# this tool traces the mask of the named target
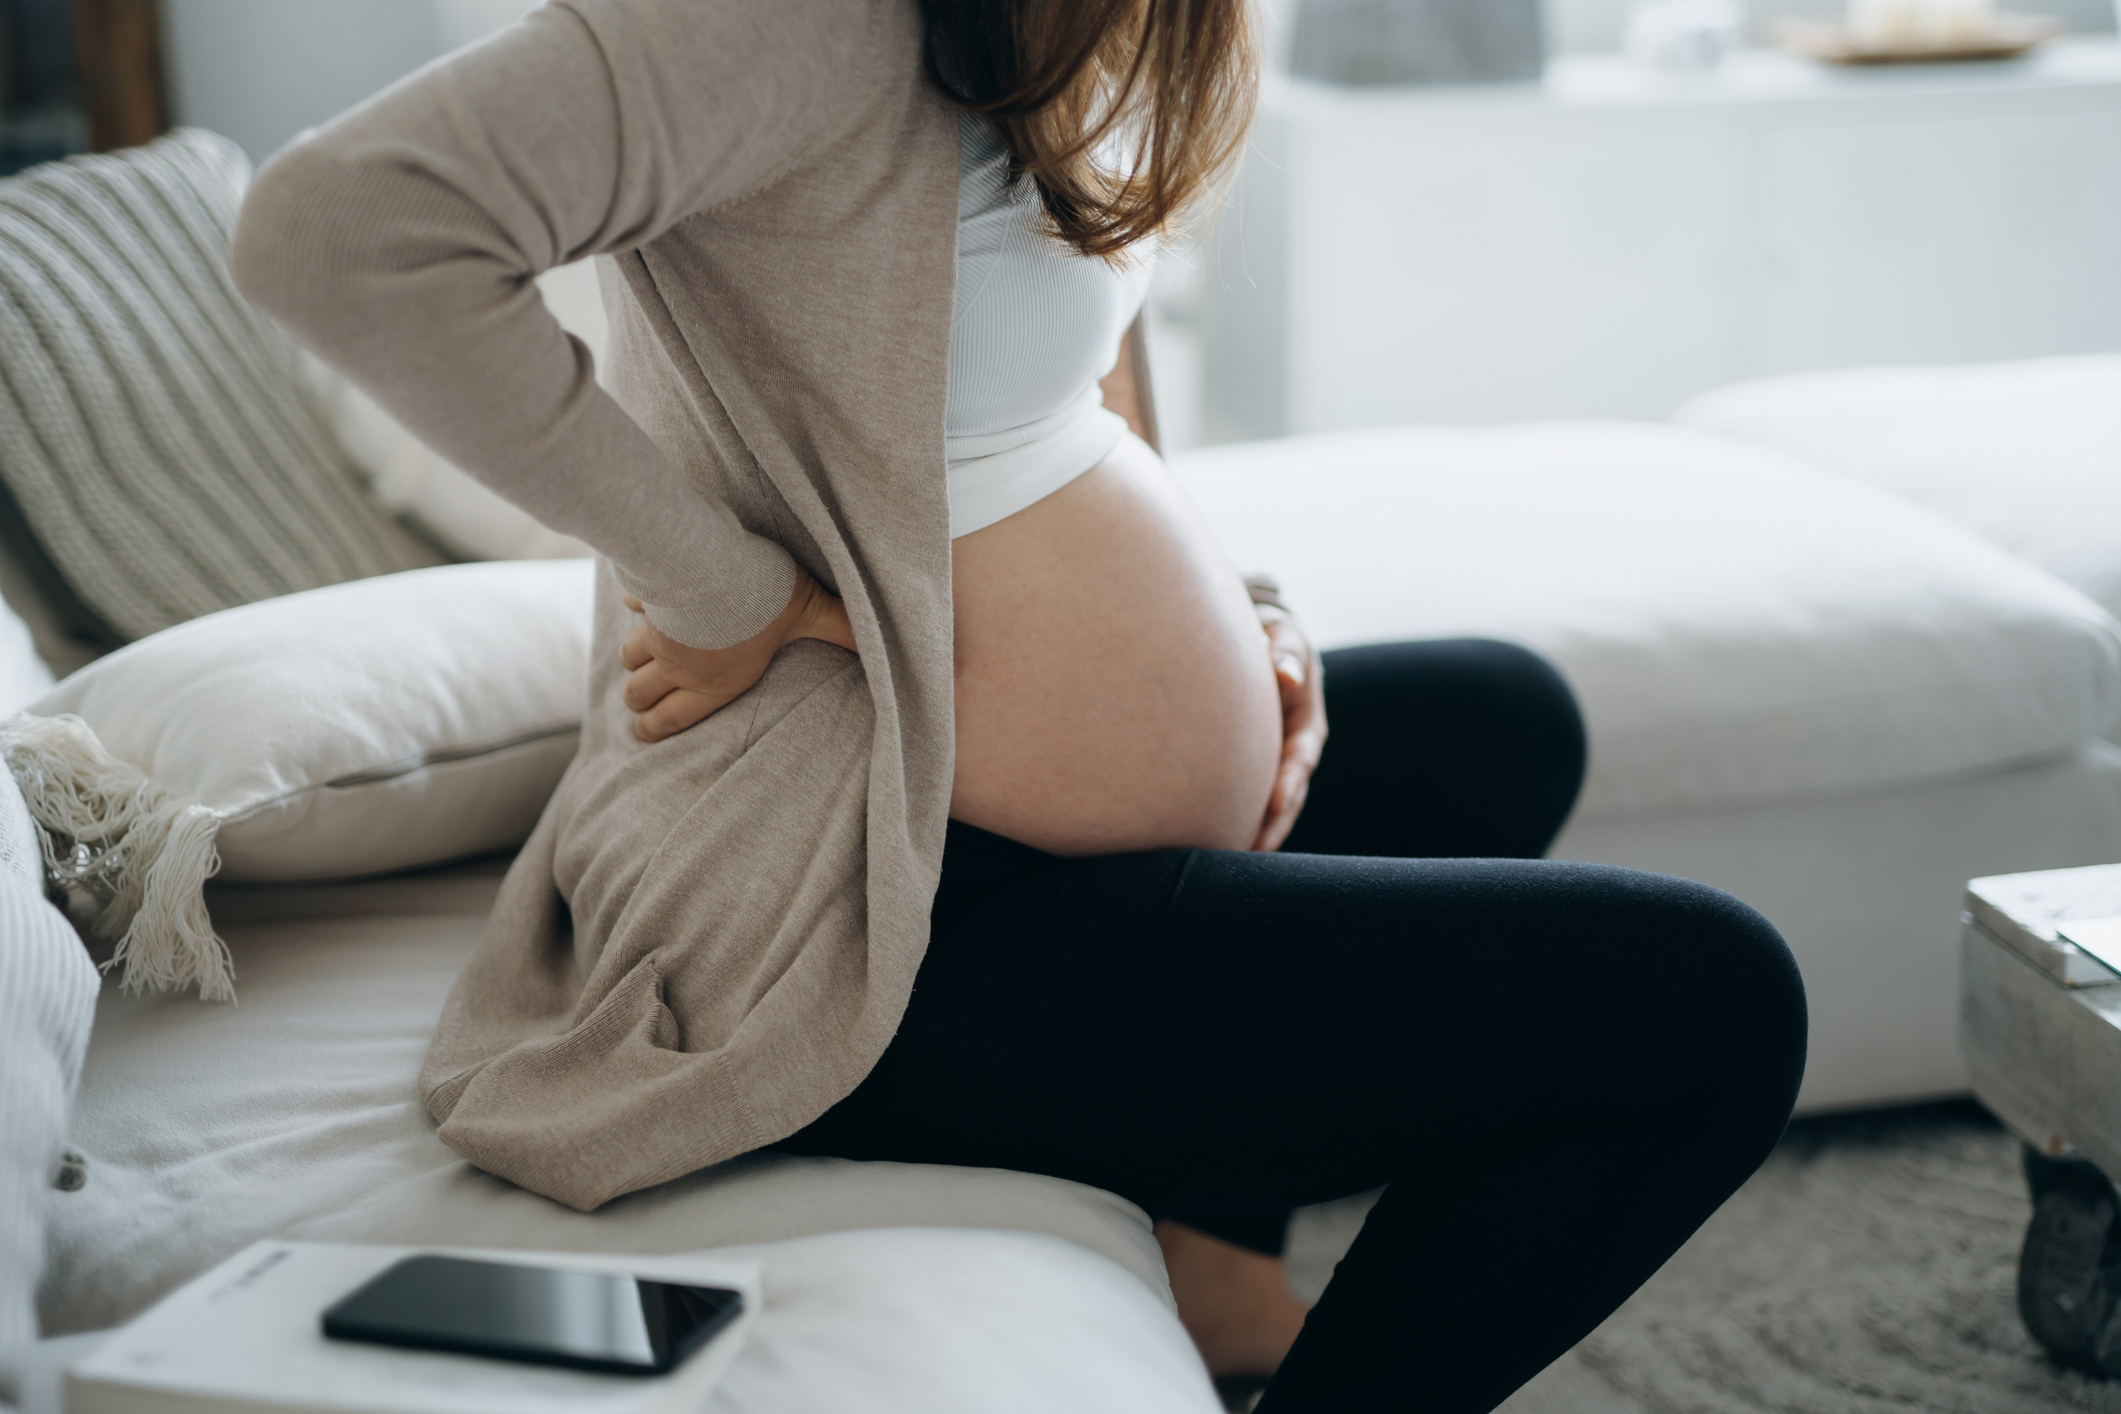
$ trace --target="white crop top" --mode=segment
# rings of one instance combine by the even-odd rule
[[[1037,229],[1042,209],[1032,182],[1009,186],[1007,152],[986,120],[966,113],[961,116],[961,173],[956,294],[946,413],[948,495],[953,539],[986,527],[1048,496],[1101,462],[1127,431],[1124,419],[1104,408],[1098,382],[1117,362],[1120,343],[1146,297],[1152,263],[1140,258],[1124,269],[1077,253]]]

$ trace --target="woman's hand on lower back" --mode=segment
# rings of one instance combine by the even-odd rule
[[[1305,805],[1311,776],[1319,762],[1328,733],[1320,658],[1302,629],[1293,619],[1277,617],[1264,622],[1280,695],[1283,718],[1283,749],[1262,827],[1253,850],[1267,853],[1282,847]]]
[[[636,732],[644,741],[656,742],[685,731],[716,712],[757,683],[778,649],[797,638],[815,638],[856,652],[856,645],[843,602],[804,573],[786,607],[773,623],[752,638],[723,649],[696,649],[668,637],[644,618],[622,642],[622,664],[630,674],[622,694],[625,705],[636,714]],[[636,614],[644,613],[641,602],[629,594],[624,602]]]

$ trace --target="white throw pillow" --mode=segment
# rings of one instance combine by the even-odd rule
[[[141,836],[101,883],[125,910],[107,926],[131,930],[121,948],[129,986],[202,985],[207,995],[227,995],[218,965],[224,956],[196,898],[217,846],[224,880],[318,880],[383,874],[511,847],[525,839],[575,751],[584,706],[594,569],[587,560],[448,566],[343,584],[223,611],[160,632],[85,667],[0,729],[0,745],[43,825],[75,838]],[[182,936],[157,944],[139,931],[150,923]]]
[[[405,518],[452,555],[471,560],[571,558],[590,553],[578,540],[554,532],[431,449],[345,377],[312,355],[305,354],[305,370],[329,410],[341,444],[370,478],[373,494],[385,507]],[[592,262],[585,261],[546,272],[537,282],[546,305],[564,329],[583,341],[600,367],[608,340],[608,327]]]
[[[1694,399],[1674,415],[1680,421],[1794,453],[1828,470],[1880,486],[1927,506],[2072,585],[2113,613],[2121,616],[2121,354],[2042,359],[1991,365],[1853,369],[1770,378],[1734,385]]]

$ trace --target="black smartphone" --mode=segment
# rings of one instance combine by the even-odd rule
[[[669,1372],[742,1312],[739,1291],[658,1281],[626,1275],[423,1255],[401,1260],[326,1310],[321,1320],[326,1337],[422,1349],[446,1351],[619,1374],[655,1375]]]

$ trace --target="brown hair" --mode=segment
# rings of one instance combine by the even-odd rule
[[[1034,179],[1055,234],[1086,255],[1113,259],[1135,243],[1170,228],[1186,207],[1210,188],[1237,152],[1252,116],[1259,70],[1246,0],[921,0],[927,22],[929,75],[954,103],[991,121],[1011,155],[1011,175]],[[1099,159],[1116,139],[1126,160],[1117,167]]]

